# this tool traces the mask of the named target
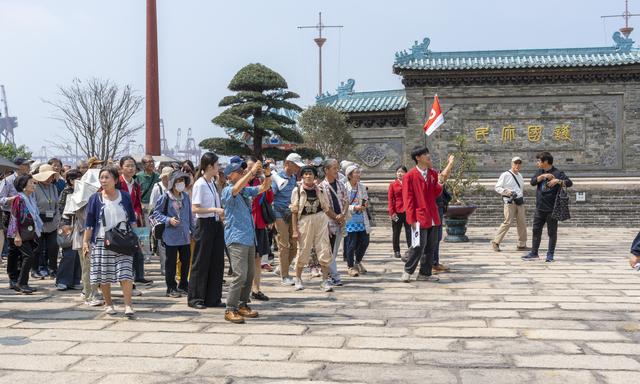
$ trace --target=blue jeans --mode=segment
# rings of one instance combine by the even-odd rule
[[[70,247],[62,249],[62,257],[59,264],[57,273],[56,284],[63,284],[70,288],[80,284],[82,272],[80,260],[78,252]]]
[[[355,263],[359,263],[361,262],[369,244],[369,234],[365,231],[359,231],[357,232],[348,232],[346,237],[345,244],[346,251],[347,255],[347,263],[349,268],[353,268]]]
[[[636,256],[640,257],[640,231],[634,240],[631,247],[631,253]]]

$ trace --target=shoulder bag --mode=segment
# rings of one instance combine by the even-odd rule
[[[150,242],[151,248],[152,253],[156,254],[158,247],[158,242],[162,241],[163,235],[166,225],[162,220],[157,222],[153,223],[151,230],[151,237],[152,241]],[[162,211],[161,212],[165,217],[168,213],[168,206],[170,198],[165,194],[164,198],[165,198]]]
[[[104,245],[106,249],[119,254],[132,256],[140,250],[139,238],[133,231],[129,222],[122,222],[105,232]],[[106,221],[104,213],[104,206],[101,212],[102,225],[106,227]]]
[[[563,184],[558,190],[555,201],[554,208],[551,215],[552,218],[558,221],[565,221],[571,218],[570,214],[569,205],[569,196],[567,192],[567,189]]]
[[[275,221],[275,214],[274,214],[272,206],[268,202],[266,198],[266,191],[261,197],[259,203],[260,203],[262,216],[264,223],[268,225],[273,224]]]

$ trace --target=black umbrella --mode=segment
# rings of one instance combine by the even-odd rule
[[[9,170],[15,170],[19,168],[19,167],[12,162],[13,161],[8,160],[1,156],[0,157],[0,172],[4,173]]]

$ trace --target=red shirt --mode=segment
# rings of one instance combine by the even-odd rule
[[[416,166],[405,174],[402,186],[404,205],[406,216],[406,222],[411,225],[419,221],[421,229],[428,229],[435,225],[441,225],[438,209],[436,203],[436,198],[442,193],[443,187],[438,182],[438,173],[432,169],[427,170],[427,175],[426,180]]]
[[[390,184],[388,190],[388,212],[389,216],[393,216],[394,214],[403,213],[405,212],[402,193],[402,183],[397,179]]]
[[[138,219],[142,217],[141,192],[140,184],[137,181],[133,180],[132,190],[130,191],[124,178],[125,177],[121,175],[119,178],[120,190],[128,192],[131,196],[131,199],[134,211]]]
[[[266,225],[263,218],[262,212],[262,208],[260,203],[262,199],[266,199],[268,204],[272,204],[274,199],[274,192],[270,189],[253,198],[252,205],[252,215],[254,220],[254,224],[256,229],[265,229]],[[256,178],[249,183],[250,186],[259,186],[263,183],[261,180]]]

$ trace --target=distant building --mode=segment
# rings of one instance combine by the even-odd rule
[[[396,53],[392,72],[402,77],[404,89],[356,93],[352,79],[340,85],[335,94],[323,94],[316,99],[318,104],[332,106],[346,113],[355,126],[352,133],[356,142],[352,158],[367,168],[365,175],[370,178],[391,177],[396,166],[403,164],[412,165],[409,153],[414,145],[426,143],[438,163],[454,150],[453,137],[464,135],[478,162],[478,169],[485,175],[494,175],[508,164],[511,157],[516,154],[524,158],[524,170],[534,169],[535,154],[542,150],[550,150],[560,165],[574,176],[623,175],[640,176],[640,163],[636,160],[640,155],[640,50],[634,46],[634,41],[617,32],[613,36],[614,45],[607,47],[555,49],[501,50],[457,52],[432,52],[428,37],[414,44],[410,50]],[[427,139],[422,130],[436,92],[439,96],[446,123]]]

